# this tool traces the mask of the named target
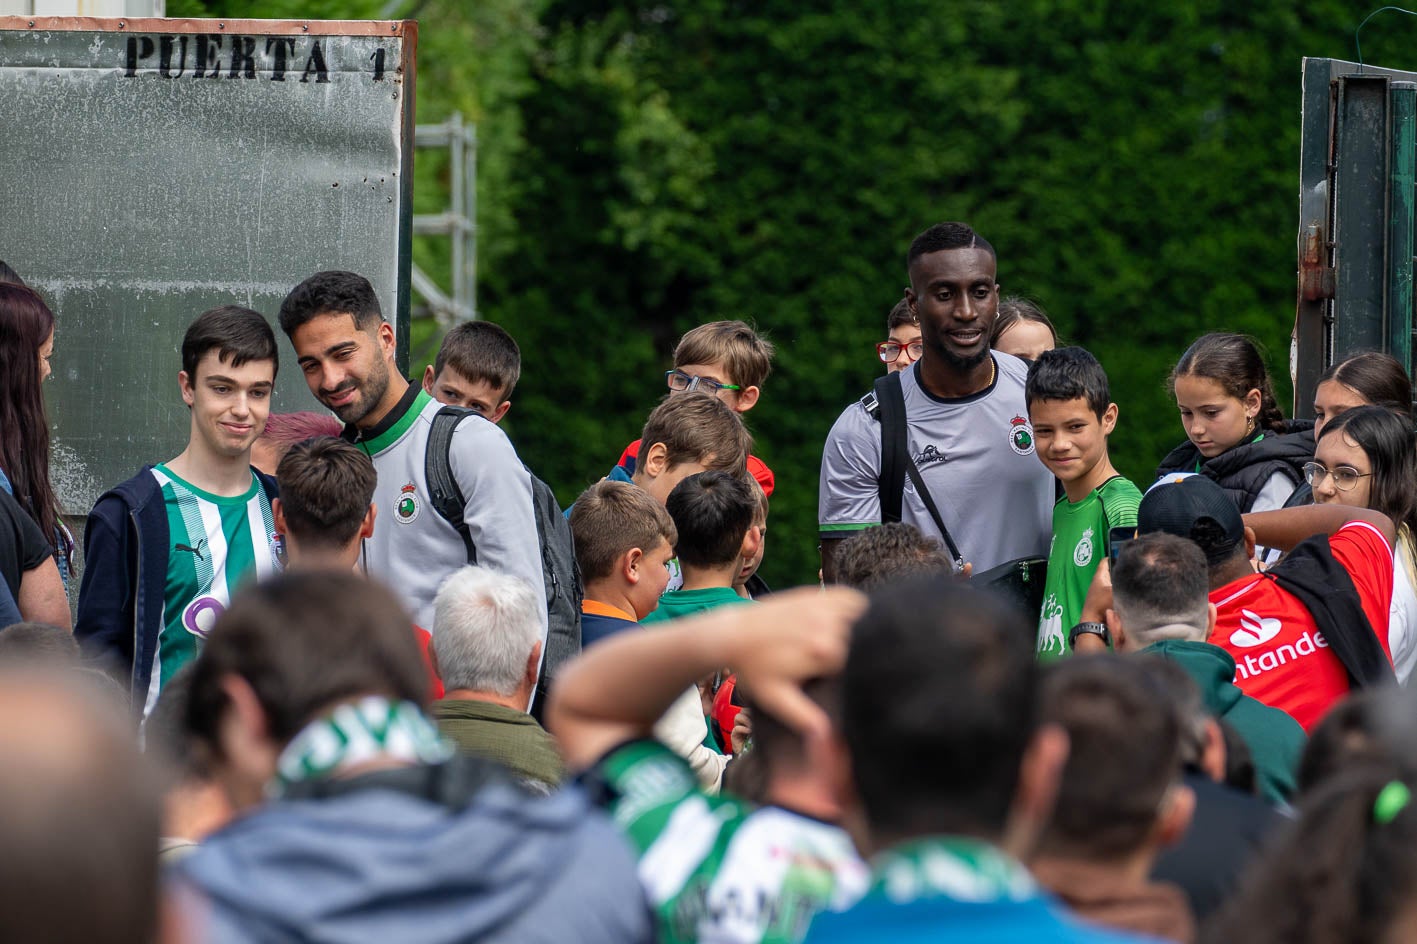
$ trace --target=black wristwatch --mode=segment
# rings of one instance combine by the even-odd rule
[[[1085,622],[1079,623],[1073,627],[1069,634],[1068,643],[1070,649],[1075,649],[1075,644],[1079,635],[1090,634],[1099,636],[1109,649],[1113,649],[1113,641],[1109,630],[1105,623],[1099,622]]]

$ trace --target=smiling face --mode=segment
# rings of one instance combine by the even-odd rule
[[[1028,405],[1029,417],[1033,427],[1037,454],[1045,466],[1062,482],[1069,483],[1085,479],[1107,455],[1107,438],[1116,426],[1117,406],[1110,403],[1100,419],[1083,397],[1070,400],[1034,400]]]
[[[1260,390],[1250,390],[1243,400],[1228,393],[1218,381],[1194,375],[1183,375],[1175,378],[1174,387],[1177,404],[1187,436],[1205,458],[1213,458],[1245,440],[1254,433],[1255,428],[1251,421],[1258,414],[1261,402]]]
[[[191,408],[191,440],[216,455],[232,459],[247,453],[264,428],[269,411],[276,365],[270,360],[248,361],[237,367],[222,361],[217,350],[210,350],[198,361],[194,376],[179,372],[179,384],[184,402]]]
[[[1351,490],[1346,491],[1338,489],[1333,474],[1325,475],[1312,485],[1314,502],[1364,508],[1369,507],[1372,479],[1372,464],[1366,452],[1346,434],[1346,430],[1338,429],[1329,435],[1320,439],[1315,452],[1315,461],[1331,472],[1342,470],[1350,471],[1360,476]]]
[[[907,290],[907,300],[919,323],[923,338],[925,359],[940,358],[956,369],[968,371],[988,358],[988,343],[998,306],[995,259],[988,251],[980,249],[956,249],[923,254],[910,267],[911,288]]]
[[[1315,437],[1319,436],[1326,423],[1347,410],[1362,406],[1369,405],[1367,400],[1351,388],[1335,380],[1328,380],[1319,384],[1316,391],[1314,404],[1315,416]]]
[[[393,327],[384,321],[368,332],[357,328],[352,314],[333,313],[315,316],[295,330],[290,338],[311,394],[344,421],[362,427],[374,426],[395,403],[398,396],[391,396],[390,382],[394,346]]]

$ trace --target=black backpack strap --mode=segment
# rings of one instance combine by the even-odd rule
[[[1361,604],[1361,597],[1349,573],[1333,556],[1327,535],[1317,535],[1301,542],[1282,560],[1265,572],[1282,589],[1299,599],[1311,614],[1333,653],[1344,666],[1353,689],[1396,682],[1393,668]]]
[[[899,373],[892,372],[875,380],[873,396],[878,409],[873,414],[881,424],[881,473],[877,481],[882,523],[901,521],[905,479],[909,477],[943,539],[958,569],[962,569],[964,561],[916,465],[909,455],[905,402]],[[871,404],[863,401],[868,413],[872,413]]]
[[[436,511],[457,530],[464,543],[469,564],[477,564],[476,549],[464,518],[466,500],[452,472],[449,456],[452,438],[457,426],[465,416],[476,415],[473,411],[453,406],[444,406],[433,416],[425,453],[425,478],[429,489],[431,502]]]

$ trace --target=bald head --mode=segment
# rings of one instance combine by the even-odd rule
[[[159,806],[131,732],[121,721],[128,715],[102,688],[88,683],[81,672],[0,671],[0,810],[0,850],[0,923],[8,940],[81,940],[89,944],[145,944],[155,938]]]

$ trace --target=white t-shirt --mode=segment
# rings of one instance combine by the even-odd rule
[[[1389,645],[1398,682],[1405,686],[1417,664],[1417,590],[1414,585],[1412,536],[1403,533],[1395,549],[1395,572],[1389,622]]]
[[[919,382],[919,362],[900,374],[906,412],[908,450],[965,561],[972,563],[975,575],[1016,558],[1047,556],[1053,503],[1056,497],[1054,478],[1037,458],[1023,393],[1028,364],[1007,354],[991,351],[997,370],[995,382],[985,389],[965,398],[945,399],[933,396]],[[860,402],[852,403],[836,421],[825,444],[819,484],[819,527],[823,538],[843,538],[881,523],[878,483],[881,461],[881,427]],[[929,537],[940,535],[925,505],[907,479],[902,504],[902,519]]]

